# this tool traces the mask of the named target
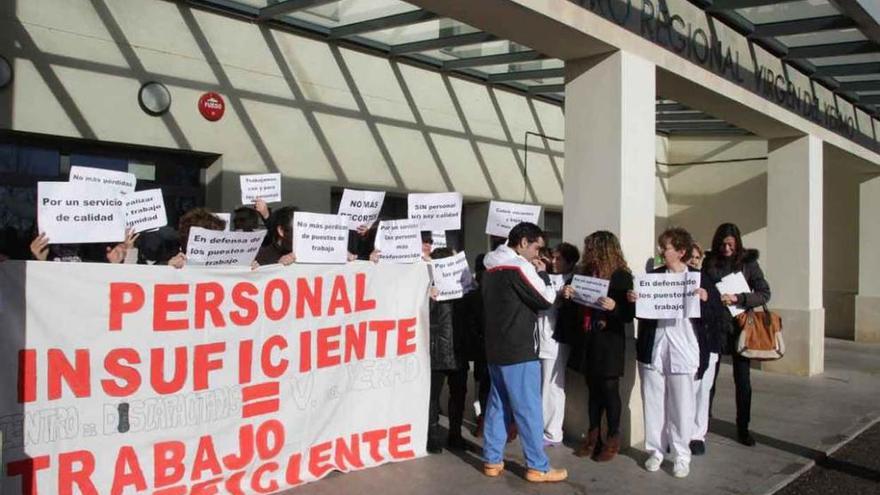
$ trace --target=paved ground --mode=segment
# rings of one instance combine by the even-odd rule
[[[877,452],[880,447],[880,424],[877,424],[848,443],[829,457],[818,460],[816,466],[778,492],[777,495],[875,495],[880,493],[880,457]]]
[[[735,411],[731,370],[728,364],[722,364],[706,456],[694,459],[688,479],[678,480],[671,476],[671,464],[665,463],[661,472],[648,473],[641,466],[645,454],[632,448],[613,461],[603,465],[574,457],[570,446],[548,449],[552,464],[570,469],[570,480],[561,484],[537,486],[523,481],[522,458],[518,441],[511,443],[505,454],[510,470],[498,479],[487,479],[480,472],[481,462],[476,441],[471,451],[457,453],[445,451],[441,454],[344,475],[335,474],[319,482],[288,491],[289,495],[356,493],[409,494],[533,494],[618,494],[641,493],[686,495],[691,494],[758,494],[771,493],[806,471],[845,440],[862,431],[880,418],[880,345],[869,345],[830,339],[826,341],[826,373],[812,378],[782,376],[753,370],[753,416],[752,427],[759,444],[751,449],[733,441]],[[876,464],[845,464],[850,460],[832,458],[825,470],[876,476]]]

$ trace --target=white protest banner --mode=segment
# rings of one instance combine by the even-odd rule
[[[735,272],[724,277],[715,285],[720,294],[735,294],[750,293],[751,289],[743,275],[742,272]],[[726,307],[734,317],[746,311],[737,305],[730,305]]]
[[[661,319],[700,318],[700,299],[696,294],[696,290],[700,288],[700,272],[684,272],[682,273],[663,273],[647,274],[636,277],[635,290],[638,295],[636,306],[636,316],[640,318]]]
[[[368,228],[378,219],[384,200],[385,195],[385,191],[367,191],[344,189],[338,212],[339,215],[346,217],[348,224],[350,230],[358,230],[359,227]]]
[[[602,309],[597,300],[602,297],[607,297],[609,285],[609,280],[580,275],[574,275],[572,279],[572,286],[575,292],[573,298],[574,302],[592,308]]]
[[[379,261],[391,263],[414,263],[422,260],[421,243],[421,235],[418,220],[396,220],[394,221],[380,221],[378,228],[374,245],[376,249],[380,251]]]
[[[225,223],[224,231],[231,231],[232,229],[231,222],[231,218],[232,214],[230,213],[224,213],[220,212],[222,213],[214,213],[214,215],[224,221]]]
[[[336,470],[344,472],[425,456],[430,380],[428,329],[428,276],[424,265],[277,265],[254,271],[241,267],[162,269],[147,266],[74,263],[0,262],[0,285],[13,289],[17,297],[0,317],[0,357],[6,364],[0,372],[0,421],[4,437],[0,488],[4,494],[216,493],[221,494],[277,493],[321,478]]]
[[[258,199],[262,199],[268,203],[281,201],[281,173],[270,173],[268,174],[253,174],[240,176],[241,199],[243,204],[252,204]]]
[[[419,220],[421,230],[459,230],[461,226],[462,195],[458,193],[413,193],[408,195],[408,219]]]
[[[103,187],[109,189],[114,189],[125,194],[134,192],[137,180],[136,175],[126,172],[80,166],[70,166],[69,181],[84,184]]]
[[[466,293],[475,288],[473,276],[469,268],[464,251],[453,256],[440,259],[431,260],[433,281],[434,287],[440,292],[436,300],[441,301],[460,298]]]
[[[133,192],[124,196],[124,200],[126,209],[126,228],[132,228],[137,233],[162,227],[167,225],[167,217],[161,188],[141,191]]]
[[[432,244],[432,249],[443,248],[448,247],[447,241],[446,230],[436,230],[431,232]]]
[[[123,197],[116,188],[107,188],[75,182],[38,182],[37,212],[38,228],[41,233],[45,233],[51,244],[105,242],[119,242],[125,240],[125,210]]]
[[[188,265],[215,266],[249,266],[254,260],[261,246],[267,231],[261,230],[250,232],[234,232],[204,229],[200,227],[192,227],[189,232],[186,256]]]
[[[485,233],[491,235],[506,238],[513,227],[522,222],[528,222],[537,224],[541,209],[540,205],[534,205],[504,202],[500,201],[491,201],[490,204]]]
[[[293,225],[293,249],[297,263],[346,263],[348,259],[348,224],[345,218],[339,215],[323,214],[304,212],[294,212]]]

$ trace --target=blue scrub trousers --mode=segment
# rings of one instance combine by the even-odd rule
[[[486,463],[497,464],[503,462],[503,454],[507,439],[507,431],[505,417],[505,409],[509,410],[516,423],[526,462],[528,468],[543,472],[550,470],[549,461],[544,451],[541,385],[541,366],[538,360],[508,365],[488,365],[491,383],[487,408],[484,418],[484,439],[483,458]]]

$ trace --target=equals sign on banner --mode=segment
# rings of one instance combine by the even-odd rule
[[[279,382],[266,382],[247,386],[242,388],[242,418],[246,418],[273,413],[278,411],[280,407],[280,387]]]

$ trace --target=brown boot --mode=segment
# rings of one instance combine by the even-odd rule
[[[605,444],[601,450],[597,455],[595,459],[598,462],[606,462],[612,460],[618,453],[620,449],[620,434],[607,437]]]
[[[575,455],[579,457],[592,457],[597,450],[599,443],[599,429],[597,428],[589,430],[587,437],[581,445],[575,452]]]

